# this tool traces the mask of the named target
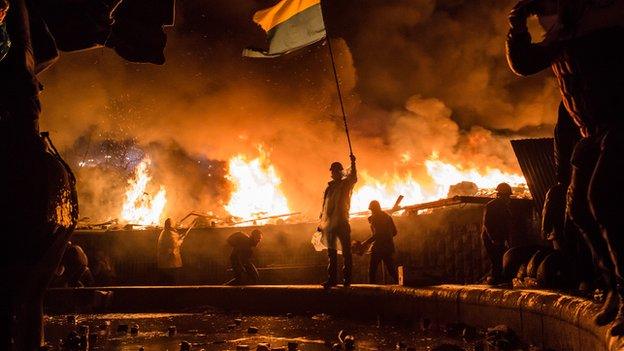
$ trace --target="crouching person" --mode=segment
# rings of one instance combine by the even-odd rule
[[[253,254],[253,248],[258,245],[262,238],[262,233],[260,230],[254,229],[249,236],[241,232],[236,232],[228,237],[227,242],[233,248],[230,257],[231,264],[234,275],[234,279],[227,284],[236,285],[242,285],[245,281],[250,285],[256,284],[259,279],[258,271],[251,261],[251,258]],[[244,272],[246,275],[246,281],[243,277]]]

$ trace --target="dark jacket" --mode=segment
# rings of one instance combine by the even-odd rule
[[[512,221],[512,214],[509,205],[509,199],[497,198],[487,203],[484,211],[483,224],[483,233],[493,242],[499,244],[504,244],[508,239],[509,241]]]
[[[357,173],[354,162],[352,163],[350,173],[341,180],[333,180],[329,182],[324,194],[322,211],[320,217],[321,220],[320,227],[325,234],[342,230],[346,227],[348,228],[350,204],[352,192],[357,180]]]
[[[236,232],[229,236],[227,240],[228,244],[234,248],[232,254],[239,255],[247,258],[251,257],[253,251],[252,249],[258,244],[247,235],[241,232]]]
[[[384,212],[378,212],[380,213],[375,213],[368,218],[372,232],[372,236],[363,243],[366,245],[372,242],[371,252],[374,254],[385,254],[394,253],[395,249],[393,237],[397,235],[397,229],[391,216]]]

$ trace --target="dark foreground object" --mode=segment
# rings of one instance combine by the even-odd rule
[[[393,286],[356,285],[349,289],[339,288],[325,290],[318,286],[259,286],[237,287],[214,286],[89,288],[49,290],[46,299],[47,312],[53,314],[82,313],[175,312],[196,311],[199,306],[208,306],[254,314],[292,314],[301,315],[325,313],[353,320],[363,320],[374,325],[377,321],[440,328],[450,325],[461,324],[484,328],[503,324],[515,331],[521,339],[546,349],[580,351],[619,350],[624,344],[620,338],[608,336],[608,327],[596,327],[592,320],[599,306],[587,300],[545,291],[496,289],[482,286],[445,285],[423,288],[412,288]],[[102,290],[112,294],[108,299],[102,298]]]

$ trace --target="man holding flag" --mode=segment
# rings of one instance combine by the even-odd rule
[[[327,247],[329,256],[328,279],[323,285],[326,289],[337,285],[337,270],[338,240],[342,248],[342,254],[344,258],[343,278],[345,287],[349,286],[351,282],[352,261],[349,216],[351,196],[357,177],[355,161],[348,129],[347,120],[331,44],[329,39],[327,44],[342,114],[346,137],[348,143],[351,162],[351,169],[348,175],[344,176],[342,163],[333,162],[330,168],[332,180],[328,184],[324,194],[323,207],[320,218],[319,232],[314,237],[312,241],[318,250]],[[259,11],[254,14],[253,19],[266,32],[269,45],[267,50],[261,50],[249,48],[243,51],[243,56],[254,58],[272,58],[284,55],[323,40],[327,35],[323,19],[323,13],[320,0],[281,0],[274,6]]]
[[[352,264],[351,241],[349,219],[349,214],[352,191],[357,180],[357,176],[355,160],[355,156],[350,154],[351,168],[349,174],[345,176],[343,174],[343,165],[339,162],[333,162],[330,167],[332,181],[329,182],[324,194],[322,210],[320,217],[319,231],[323,234],[323,239],[328,249],[329,262],[328,269],[328,280],[322,284],[327,288],[337,285],[338,248],[337,243],[339,240],[344,260],[343,273],[343,281],[345,287],[349,287],[351,283]]]

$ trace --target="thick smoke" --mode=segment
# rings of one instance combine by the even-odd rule
[[[223,178],[226,160],[237,153],[256,158],[258,145],[266,149],[281,178],[291,209],[315,216],[328,174],[328,164],[336,160],[347,162],[348,152],[326,46],[318,45],[276,60],[250,60],[239,57],[246,45],[260,46],[265,36],[250,20],[254,11],[268,4],[221,0],[179,3],[177,27],[170,33],[166,64],[162,67],[127,64],[106,49],[63,55],[59,63],[41,77],[45,85],[43,127],[51,131],[56,143],[72,156],[79,175],[83,215],[99,218],[114,217],[124,199],[120,194],[131,169],[77,168],[76,163],[93,157],[99,151],[86,147],[111,140],[150,155],[154,165],[154,182],[166,186],[168,194],[167,214],[178,218],[191,210],[222,212],[231,189]],[[524,80],[514,76],[506,66],[504,55],[506,13],[513,3],[492,1],[427,1],[405,0],[360,2],[329,9],[329,29],[342,38],[333,41],[359,168],[378,178],[410,171],[426,180],[423,163],[434,152],[445,161],[478,168],[493,167],[520,172],[508,142],[510,137],[542,136],[549,132],[557,106],[556,89],[546,74]]]

